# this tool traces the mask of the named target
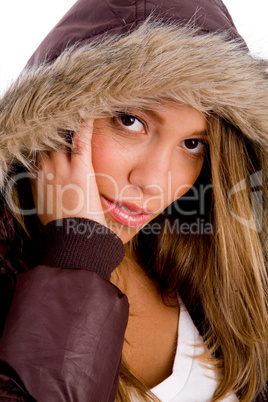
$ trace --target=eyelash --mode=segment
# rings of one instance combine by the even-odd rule
[[[188,150],[190,149],[184,148],[182,148],[186,150],[191,157],[197,158],[205,156],[206,153],[209,146],[208,142],[202,140],[197,138],[191,138],[189,139],[184,140],[181,142],[194,141],[198,141],[200,145],[201,143],[203,146],[203,150],[199,152],[195,152]]]
[[[145,133],[147,130],[147,124],[143,120],[132,114],[130,114],[122,112],[118,112],[116,116],[113,117],[113,121],[116,126],[120,129],[127,132],[128,134],[137,135],[141,134],[145,135],[139,131],[128,129],[127,129],[121,121],[122,117],[126,117],[132,118],[138,121],[144,128]],[[204,148],[202,152],[198,152],[198,153],[190,151],[189,149],[182,147],[188,154],[190,156],[194,158],[198,158],[202,157],[206,154],[208,146],[209,146],[208,142],[205,141],[198,138],[190,138],[185,140],[181,142],[194,141],[199,141],[199,143],[203,144]]]
[[[114,122],[118,127],[122,129],[128,133],[135,135],[142,134],[144,134],[139,131],[133,130],[126,128],[122,122],[123,121],[119,121],[123,118],[121,117],[127,117],[125,116],[135,119],[143,126],[145,133],[147,129],[147,126],[145,122],[141,119],[134,115],[122,112],[118,112],[116,116],[113,118]]]

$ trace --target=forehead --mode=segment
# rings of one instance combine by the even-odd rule
[[[155,104],[149,109],[143,110],[153,121],[162,126],[174,126],[177,128],[182,127],[186,130],[192,131],[198,133],[207,134],[207,121],[204,115],[199,111],[190,106],[176,103],[172,102],[167,102],[159,104]]]

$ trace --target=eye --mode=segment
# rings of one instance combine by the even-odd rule
[[[181,142],[181,146],[191,153],[197,155],[197,156],[206,154],[205,153],[208,145],[206,142],[199,140],[201,139],[196,139],[192,138],[194,139],[188,139]]]
[[[128,114],[122,114],[120,113],[117,118],[121,125],[122,125],[128,129],[129,130],[136,132],[145,132],[144,124],[136,117],[132,115]]]

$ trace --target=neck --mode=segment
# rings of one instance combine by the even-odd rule
[[[135,309],[136,310],[150,302],[156,304],[163,303],[162,293],[161,292],[158,283],[149,277],[144,268],[131,253],[128,248],[126,250],[126,255],[124,259],[117,269],[113,271],[111,278],[111,282],[119,288],[128,298],[131,310]],[[165,304],[175,307],[178,306],[178,301],[177,296],[173,297],[169,297],[165,295]]]
[[[142,266],[133,258],[127,253],[126,257],[117,269],[113,272],[111,280],[118,287],[127,295],[130,309],[123,350],[123,357],[132,374],[146,386],[152,388],[166,378],[171,374],[176,350],[179,310],[178,299],[174,300],[167,299],[167,303],[163,301],[161,293],[158,284],[149,278]]]

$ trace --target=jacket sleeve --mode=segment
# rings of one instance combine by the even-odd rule
[[[111,231],[98,223],[80,218],[75,218],[71,220],[72,228],[68,227],[70,220],[54,221],[45,226],[46,250],[41,264],[27,272],[18,275],[17,286],[0,343],[0,400],[26,401],[30,400],[45,401],[87,401],[97,402],[114,401],[117,391],[122,349],[128,316],[128,304],[126,296],[116,287],[108,281],[111,272],[121,261],[124,255],[124,248],[120,239]]]

